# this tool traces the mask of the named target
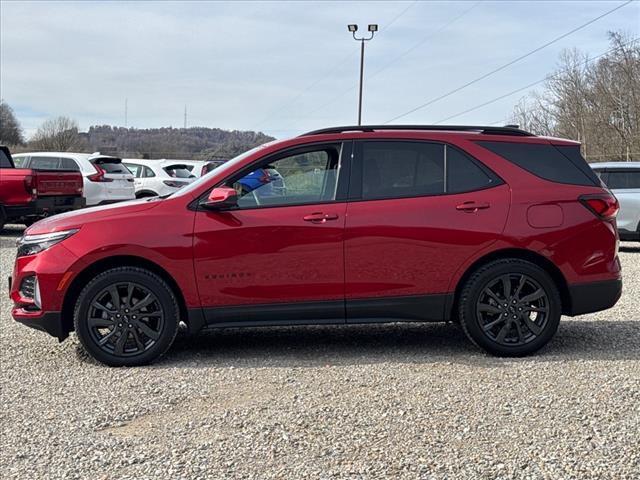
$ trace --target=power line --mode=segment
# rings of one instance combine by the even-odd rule
[[[501,71],[559,41],[601,19],[633,2],[635,0],[627,0],[627,1],[589,21],[565,33],[542,45],[491,71],[471,81],[444,94],[430,100],[420,105],[390,119],[384,122],[384,124],[392,122],[424,108],[452,95],[480,81],[485,79],[494,74]]]
[[[520,92],[521,92],[546,81],[554,78],[569,71],[571,69],[564,69],[554,74],[548,75],[541,79],[519,88],[494,98],[488,101],[442,119],[433,124],[438,124],[458,117],[476,110]],[[613,48],[595,57],[586,60],[582,63],[585,66],[594,61],[639,40],[640,40],[640,36],[619,46]]]
[[[261,121],[249,129],[253,130],[261,125],[262,125],[272,118],[273,116],[287,109],[306,93],[330,77],[341,67],[354,57],[357,51],[353,51],[346,56],[336,64],[324,75],[320,77],[305,88],[297,93],[296,95],[283,105],[273,110]],[[416,4],[418,0],[414,0],[389,22],[380,29],[380,33],[386,30],[400,18],[411,8]]]

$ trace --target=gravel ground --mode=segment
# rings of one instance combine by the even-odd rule
[[[640,244],[624,244],[621,253],[625,281],[623,297],[614,309],[576,319],[564,318],[553,342],[535,357],[511,360],[491,358],[474,349],[454,325],[412,324],[342,327],[277,328],[219,331],[181,339],[160,362],[146,368],[116,369],[100,366],[84,356],[73,336],[62,344],[42,333],[22,327],[10,320],[10,303],[3,292],[0,308],[1,401],[0,477],[4,479],[75,478],[99,479],[222,478],[616,478],[640,478]],[[13,263],[16,228],[1,237],[0,266],[3,280]]]

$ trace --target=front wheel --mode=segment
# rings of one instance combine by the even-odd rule
[[[460,324],[468,338],[478,346],[494,355],[515,357],[528,355],[542,348],[554,335],[557,330],[561,315],[561,299],[557,288],[553,280],[547,272],[531,262],[518,259],[502,259],[490,263],[482,267],[472,275],[463,287],[458,306]]]
[[[82,345],[89,354],[97,360],[111,366],[134,366],[150,363],[166,352],[173,342],[178,331],[179,319],[179,310],[177,301],[173,292],[163,279],[150,271],[136,267],[118,267],[101,273],[88,283],[77,299],[74,314],[74,322],[75,330]]]

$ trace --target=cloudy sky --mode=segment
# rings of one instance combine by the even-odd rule
[[[46,118],[63,115],[77,119],[82,130],[94,124],[124,125],[125,98],[128,104],[128,127],[182,126],[185,104],[188,111],[188,125],[260,130],[280,138],[329,125],[356,123],[359,46],[347,32],[346,23],[379,24],[381,29],[366,47],[363,123],[383,123],[441,96],[541,46],[620,5],[624,1],[495,1],[293,2],[136,1],[36,2],[0,1],[0,96],[13,107],[28,135]],[[536,81],[555,69],[561,50],[576,47],[596,57],[608,50],[607,30],[622,30],[634,37],[640,37],[640,1],[635,1],[487,78],[394,121],[398,123],[434,123]],[[497,123],[507,118],[522,92],[463,115],[452,118],[447,123]]]

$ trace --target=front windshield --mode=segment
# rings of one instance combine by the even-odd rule
[[[200,188],[202,184],[207,182],[212,173],[216,173],[221,169],[228,169],[232,171],[238,163],[242,162],[244,159],[265,147],[261,145],[247,151],[239,155],[215,168],[198,178],[187,186],[182,188],[175,192],[162,198],[182,196]]]

